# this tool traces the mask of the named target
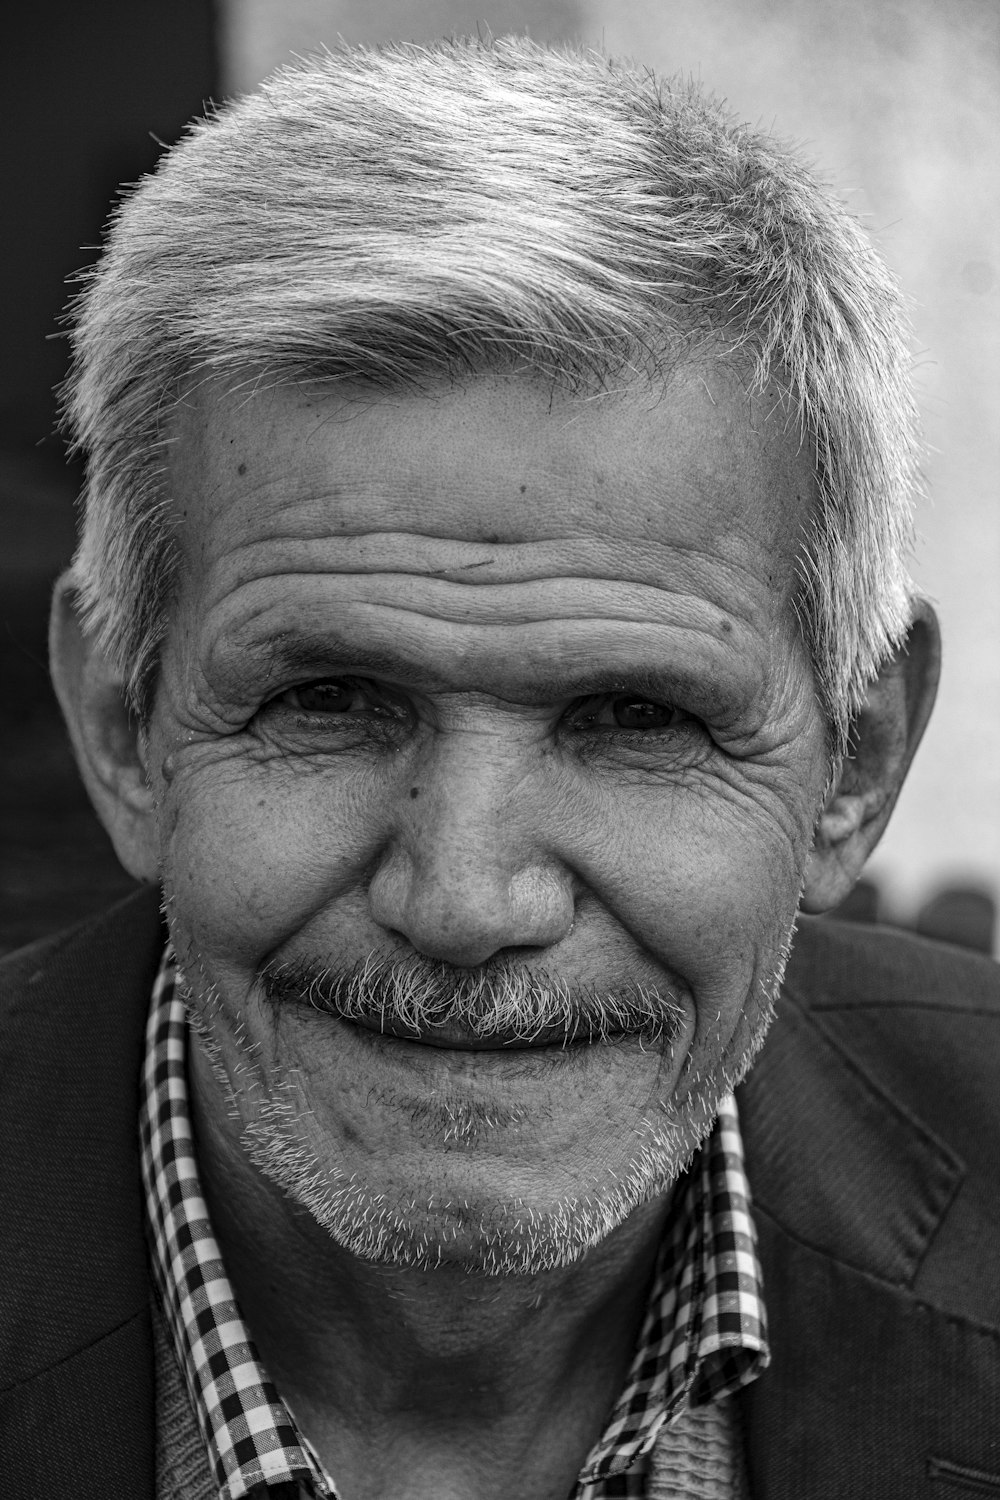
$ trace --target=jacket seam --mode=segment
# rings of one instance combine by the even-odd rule
[[[865,1089],[877,1098],[881,1105],[920,1137],[928,1148],[933,1149],[951,1170],[957,1173],[959,1183],[967,1173],[967,1164],[963,1157],[919,1116],[895,1096],[881,1079],[874,1073],[836,1036],[829,1031],[811,1008],[807,1008],[793,999],[797,1011],[805,1024],[811,1027],[837,1054],[842,1064],[854,1078],[861,1082]]]
[[[990,1324],[981,1324],[960,1314],[952,1313],[914,1296],[912,1300],[916,1311],[942,1319],[963,1333],[974,1334],[1000,1346],[1000,1327]]]
[[[840,1014],[876,1010],[889,1012],[893,1014],[904,1014],[909,1011],[931,1012],[939,1014],[984,1017],[1000,1024],[1000,1011],[993,1007],[979,1006],[966,1006],[936,1002],[907,1001],[896,1004],[882,1000],[839,1002],[833,1001],[812,1003],[807,1006],[794,996],[799,1008],[811,1014]]]
[[[64,1366],[95,1349],[102,1343],[118,1334],[124,1329],[147,1316],[148,1312],[139,1309],[87,1343],[27,1376],[22,1377],[0,1388],[0,1398],[5,1397],[34,1382],[56,1372]]]

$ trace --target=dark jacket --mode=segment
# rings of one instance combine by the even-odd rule
[[[797,937],[778,1018],[740,1099],[771,1336],[773,1366],[740,1397],[754,1500],[951,1500],[1000,1491],[1000,968],[988,960],[887,932],[805,920]],[[13,956],[0,965],[0,1496],[7,1500],[145,1500],[153,1494],[152,1350],[137,1143],[138,1078],[149,995],[162,941],[154,892],[143,892],[89,923]]]

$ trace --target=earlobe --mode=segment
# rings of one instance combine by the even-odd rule
[[[926,601],[917,600],[906,639],[869,688],[865,705],[855,724],[854,751],[843,764],[836,786],[831,790],[817,824],[814,842],[807,866],[801,905],[806,912],[821,913],[839,904],[850,891],[885,828],[933,708],[940,668],[940,635],[934,610]]]
[[[146,772],[144,743],[140,726],[128,708],[122,682],[91,635],[83,629],[77,610],[72,575],[66,573],[56,583],[50,618],[49,646],[52,678],[84,785],[123,865],[136,879],[154,881],[158,875],[154,801]]]

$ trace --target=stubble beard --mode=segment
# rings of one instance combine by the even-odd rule
[[[621,1225],[640,1206],[668,1192],[710,1134],[721,1102],[745,1075],[767,1034],[791,944],[789,931],[771,975],[756,982],[735,1033],[718,1057],[686,1057],[672,1095],[660,1101],[655,1117],[641,1119],[625,1171],[541,1210],[518,1199],[495,1203],[487,1216],[465,1203],[435,1204],[433,1197],[395,1202],[323,1155],[307,1129],[311,1111],[301,1075],[294,1070],[270,1077],[238,1017],[234,1027],[220,996],[188,950],[180,979],[188,1014],[227,1099],[231,1116],[241,1122],[240,1142],[248,1158],[264,1177],[304,1209],[341,1248],[365,1261],[424,1271],[450,1264],[484,1277],[533,1276],[572,1264]],[[622,1035],[639,1036],[642,1046],[671,1053],[683,1015],[674,998],[647,987],[623,986],[610,993],[573,989],[543,975],[508,966],[491,966],[473,978],[417,958],[390,964],[373,957],[350,971],[300,964],[261,968],[256,987],[267,1007],[297,1004],[352,1020],[366,1016],[416,1031],[462,1019],[477,1036],[530,1039],[549,1026],[564,1026],[588,1046],[614,1046]],[[469,1148],[518,1121],[518,1110],[507,1102],[489,1106],[457,1096],[438,1105],[443,1148]],[[218,1033],[222,1026],[241,1052],[237,1069],[224,1068]]]

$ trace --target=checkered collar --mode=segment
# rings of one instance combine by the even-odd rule
[[[154,985],[147,1032],[140,1115],[141,1156],[153,1272],[222,1500],[268,1493],[273,1485],[295,1485],[303,1496],[336,1500],[336,1489],[262,1365],[228,1280],[201,1190],[192,1134],[186,1078],[188,1025],[171,949],[166,950]],[[735,1100],[724,1101],[713,1134],[684,1179],[660,1249],[642,1328],[623,1392],[581,1473],[573,1500],[645,1495],[644,1462],[662,1426],[686,1408],[728,1396],[757,1376],[767,1363],[766,1322]]]

